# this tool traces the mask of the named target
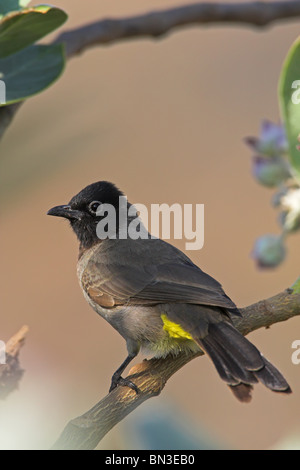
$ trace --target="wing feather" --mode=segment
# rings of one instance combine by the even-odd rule
[[[163,241],[158,239],[156,240],[126,240],[120,251],[120,243],[124,241],[119,240],[110,246],[110,250],[99,248],[99,252],[89,261],[81,279],[82,284],[87,293],[91,293],[92,299],[101,305],[101,300],[114,305],[126,304],[135,305],[141,304],[178,303],[185,303],[217,306],[229,309],[236,309],[235,305],[225,293],[220,283],[204,272],[179,250]]]

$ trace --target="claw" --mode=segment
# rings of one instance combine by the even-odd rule
[[[110,392],[116,388],[118,386],[126,386],[130,388],[136,392],[137,395],[140,391],[138,387],[131,381],[128,379],[120,377],[122,376],[117,377],[113,376],[111,381],[111,385],[109,391]]]

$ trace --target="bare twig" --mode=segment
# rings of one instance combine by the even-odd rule
[[[0,399],[3,399],[7,397],[7,395],[17,388],[24,371],[21,369],[19,361],[19,352],[25,341],[26,336],[28,332],[28,326],[23,326],[6,344],[6,363],[1,365],[0,366]]]
[[[0,140],[1,140],[4,134],[10,125],[15,115],[19,109],[20,107],[24,102],[19,102],[21,103],[16,103],[8,106],[0,107]]]
[[[107,432],[147,399],[159,395],[170,377],[187,363],[202,353],[163,358],[161,359],[151,359],[135,366],[129,371],[129,377],[137,386],[140,391],[139,395],[127,387],[118,387],[105,397],[91,409],[79,417],[70,421],[55,444],[53,449],[94,449]],[[252,305],[241,310],[242,318],[234,317],[233,320],[236,328],[244,335],[259,328],[266,327],[278,322],[284,321],[300,314],[300,294],[289,289],[268,299]]]
[[[191,26],[198,26],[210,24],[238,24],[259,27],[264,27],[278,21],[296,19],[300,17],[300,0],[285,1],[275,2],[217,3],[198,3],[149,13],[127,18],[105,19],[65,32],[58,36],[56,42],[65,42],[67,56],[71,57],[92,46],[109,44],[129,39],[146,37],[153,38],[159,38],[176,29]]]
[[[223,3],[198,3],[149,13],[132,17],[100,20],[93,23],[64,32],[57,37],[54,43],[65,43],[66,53],[68,59],[94,46],[100,46],[135,38],[159,38],[176,29],[194,26],[201,26],[211,24],[237,24],[245,26],[253,26],[261,28],[279,21],[296,20],[300,17],[300,0],[287,0],[283,1],[269,2]],[[20,107],[20,104],[15,104],[0,108],[0,140]]]

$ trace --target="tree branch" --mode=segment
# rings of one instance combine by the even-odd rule
[[[192,26],[198,26],[212,24],[236,24],[259,27],[261,28],[276,22],[286,20],[295,20],[300,17],[300,0],[286,0],[286,1],[234,3],[225,4],[221,3],[198,3],[149,13],[132,17],[100,20],[90,24],[64,32],[55,39],[54,43],[65,43],[66,57],[70,58],[94,46],[104,45],[135,38],[159,38],[176,29]],[[18,103],[0,108],[0,139],[2,138],[22,103]]]
[[[0,399],[4,399],[14,390],[18,387],[19,382],[23,375],[23,371],[20,366],[19,359],[19,352],[25,341],[26,336],[28,332],[28,326],[23,326],[6,344],[5,355],[6,353],[6,363],[0,365]]]
[[[130,369],[128,378],[134,382],[141,392],[137,394],[128,387],[118,387],[101,400],[91,409],[81,416],[70,421],[55,444],[53,449],[79,449],[86,450],[95,448],[103,437],[118,423],[136,408],[149,398],[159,395],[170,377],[191,360],[203,354],[198,353],[162,359],[156,359],[146,360]],[[266,300],[261,301],[241,310],[242,317],[233,317],[234,326],[244,335],[259,328],[268,327],[275,323],[284,321],[300,314],[300,292],[289,289]]]
[[[197,26],[211,24],[238,24],[259,27],[264,27],[278,21],[300,18],[300,1],[295,0],[275,2],[258,2],[236,3],[199,3],[153,12],[132,17],[115,19],[105,19],[65,32],[58,36],[55,42],[65,42],[67,57],[71,57],[92,46],[103,45],[130,39],[147,37],[154,38],[159,38],[176,29],[191,26]]]
[[[24,102],[19,102],[21,103],[17,103],[6,106],[0,107],[0,140],[1,140],[4,134],[10,125],[12,121],[20,107]]]

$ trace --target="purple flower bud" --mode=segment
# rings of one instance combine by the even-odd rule
[[[253,149],[258,153],[263,155],[270,156],[274,156],[281,155],[287,152],[288,148],[288,144],[283,126],[275,124],[269,121],[263,121],[262,123],[260,136],[259,138],[253,137],[249,137],[245,139],[246,143]]]
[[[264,235],[256,240],[252,254],[252,256],[255,260],[258,267],[261,268],[274,268],[278,266],[284,259],[286,255],[286,249],[283,243],[282,237],[275,235]]]
[[[278,186],[290,177],[290,172],[289,167],[287,161],[280,157],[274,157],[254,156],[253,159],[253,174],[257,181],[263,185],[269,187],[274,187]]]

